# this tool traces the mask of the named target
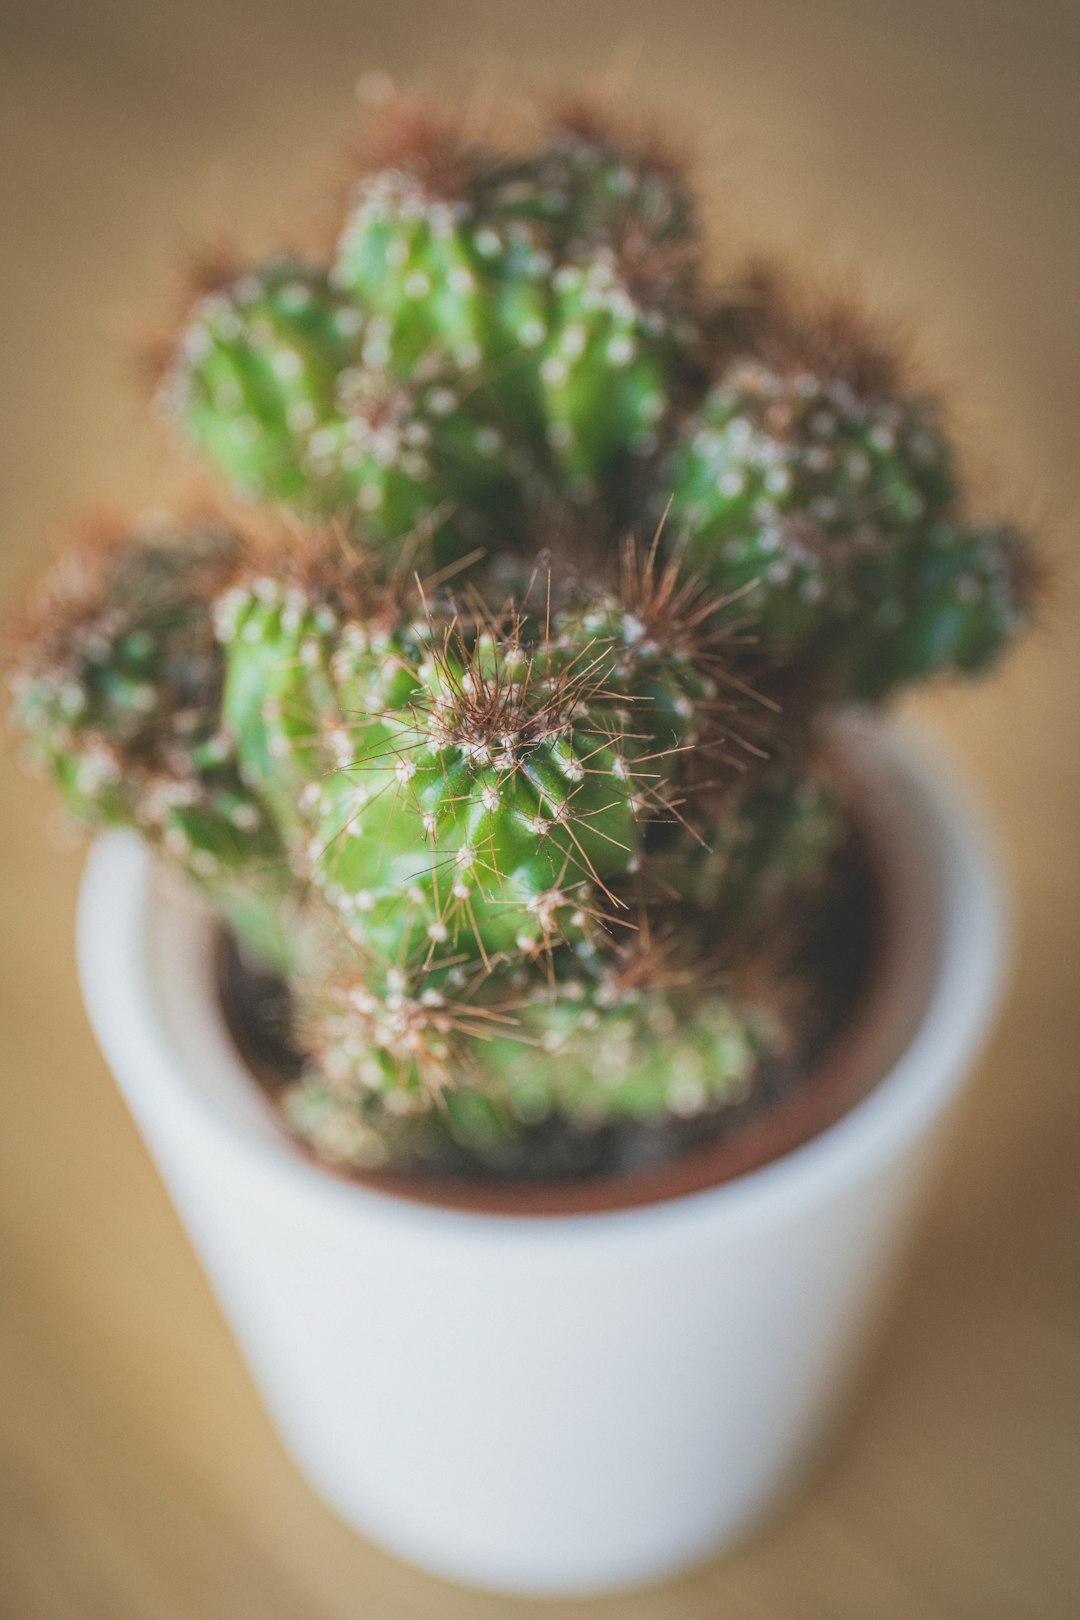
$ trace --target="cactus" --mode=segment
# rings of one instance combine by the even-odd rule
[[[596,977],[569,970],[554,994],[534,983],[509,1014],[472,1003],[456,1010],[450,993],[433,990],[374,999],[366,987],[320,992],[308,1012],[307,1036],[321,1063],[287,1094],[286,1107],[300,1130],[334,1162],[358,1168],[420,1163],[446,1154],[448,1141],[489,1169],[512,1160],[518,1137],[557,1118],[582,1135],[630,1123],[648,1124],[713,1116],[745,1099],[769,1034],[760,1018],[738,1011],[720,994],[688,1007],[660,988],[642,992],[610,973]]]
[[[717,683],[682,651],[630,633],[630,612],[615,596],[558,610],[544,626],[522,616],[465,618],[448,602],[401,604],[396,622],[383,601],[348,611],[300,585],[263,574],[220,598],[215,620],[227,654],[223,709],[227,731],[237,739],[247,779],[274,807],[285,836],[305,839],[310,875],[357,946],[398,967],[437,951],[534,952],[570,935],[583,942],[614,898],[608,884],[636,870],[649,823],[666,813],[694,722],[718,741],[725,735],[711,704]]]
[[[1038,574],[1023,534],[971,516],[937,401],[906,386],[890,350],[848,315],[807,315],[773,284],[758,284],[754,309],[709,287],[693,193],[681,163],[581,107],[565,110],[535,149],[513,151],[418,103],[389,106],[350,189],[330,263],[277,254],[204,285],[171,349],[157,397],[164,415],[235,494],[272,516],[129,527],[63,557],[24,626],[13,673],[14,717],[31,761],[55,778],[71,811],[87,823],[131,826],[196,882],[244,946],[287,979],[306,1071],[281,1094],[289,1125],[323,1160],[352,1169],[403,1166],[488,1174],[564,1174],[601,1164],[615,1141],[628,1160],[707,1135],[768,1100],[767,1076],[811,1053],[813,1018],[794,1009],[830,1001],[809,958],[851,825],[845,789],[822,738],[832,713],[945,671],[977,673],[994,662],[1031,616]]]
[[[502,436],[495,423],[469,413],[468,400],[455,391],[458,375],[419,370],[411,377],[396,375],[384,364],[376,321],[331,287],[326,273],[280,258],[239,276],[199,301],[160,391],[160,408],[179,422],[187,439],[221,472],[239,497],[279,503],[315,517],[353,510],[362,515],[368,543],[398,544],[426,530],[436,534],[438,555],[446,561],[469,550],[498,518],[508,521],[520,510],[516,487],[501,462]]]
[[[33,760],[58,776],[73,812],[89,819],[122,821],[144,809],[140,795],[147,785],[190,784],[193,790],[211,782],[229,763],[217,736],[217,694],[221,673],[207,603],[233,562],[230,536],[208,529],[190,532],[181,547],[151,534],[97,531],[69,551],[33,608],[25,636],[26,652],[15,680],[15,715]],[[233,815],[238,832],[253,817]]]
[[[693,280],[699,238],[689,197],[677,178],[606,136],[563,133],[532,163],[514,164],[464,139],[449,121],[413,116],[397,108],[380,169],[362,174],[353,188],[334,263],[327,271],[281,257],[217,286],[194,307],[160,393],[161,408],[240,494],[320,514],[357,508],[369,541],[397,542],[428,522],[442,528],[444,560],[522,526],[522,495],[546,483],[561,494],[585,499],[618,475],[626,459],[648,458],[701,341]]]
[[[189,440],[223,473],[239,494],[248,498],[303,502],[321,497],[313,486],[312,465],[340,457],[345,424],[338,398],[341,375],[360,363],[364,323],[360,310],[331,291],[326,274],[284,257],[245,272],[203,297],[192,312],[183,342],[162,386],[162,407],[179,419]],[[328,500],[343,499],[345,489],[328,491]]]
[[[962,512],[954,457],[935,399],[901,390],[889,356],[872,337],[833,314],[816,331],[802,332],[792,318],[771,310],[752,339],[749,353],[732,357],[672,443],[664,473],[672,523],[685,540],[687,556],[720,590],[742,591],[762,647],[808,672],[838,695],[878,700],[897,684],[947,670],[974,670],[992,661],[1028,612],[1023,570],[1009,567],[1007,557],[1025,543],[973,528]],[[981,604],[976,612],[957,613],[956,590]]]
[[[901,622],[894,629],[896,679],[913,678],[945,668],[977,674],[995,663],[1026,622],[1035,586],[1026,537],[1008,526],[943,524],[929,529],[910,586]]]
[[[768,929],[784,907],[796,907],[807,892],[812,896],[831,855],[843,839],[844,813],[841,798],[823,761],[803,759],[797,765],[776,763],[754,773],[749,782],[735,782],[712,809],[708,841],[681,826],[652,849],[646,870],[655,892],[692,897],[697,905],[723,917],[728,930]]]
[[[565,482],[579,497],[592,495],[621,455],[648,457],[657,449],[662,422],[669,408],[671,381],[687,361],[696,340],[695,328],[680,312],[660,310],[638,297],[611,250],[598,249],[582,263],[563,263],[553,275],[547,338],[538,367],[547,441]]]
[[[133,826],[205,891],[256,954],[281,965],[285,960],[291,873],[267,807],[247,783],[236,752],[221,727],[220,700],[224,668],[212,629],[211,602],[236,563],[241,539],[220,525],[199,524],[186,528],[96,529],[66,553],[32,607],[21,636],[22,653],[13,675],[14,714],[29,765],[56,780],[68,812],[82,824]]]

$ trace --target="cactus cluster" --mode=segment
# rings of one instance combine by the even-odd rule
[[[806,1043],[787,985],[739,971],[780,924],[797,936],[849,827],[824,742],[822,721],[844,703],[879,701],[913,679],[988,667],[1031,613],[1033,566],[1023,535],[970,517],[936,402],[904,388],[892,357],[851,319],[807,315],[766,278],[735,296],[710,282],[693,192],[680,162],[578,107],[564,112],[536,148],[509,151],[422,104],[386,106],[349,195],[330,263],[278,253],[203,287],[170,349],[155,400],[181,441],[213,468],[236,506],[211,519],[127,526],[89,537],[60,560],[28,614],[13,675],[15,717],[31,762],[51,774],[81,821],[132,826],[199,885],[247,953],[285,976],[306,1071],[282,1100],[290,1124],[326,1161],[354,1168],[442,1163],[519,1172],[541,1136],[556,1171],[606,1134],[690,1119],[710,1130],[753,1095],[767,1066]]]

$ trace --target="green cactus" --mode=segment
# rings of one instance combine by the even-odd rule
[[[333,283],[371,314],[378,351],[377,362],[406,374],[437,355],[467,373],[492,358],[492,345],[498,343],[497,316],[486,293],[491,261],[506,254],[506,242],[494,244],[485,236],[476,237],[485,227],[476,215],[476,172],[462,172],[458,195],[434,195],[418,175],[405,169],[391,169],[364,178],[356,188],[332,273]]]
[[[403,1104],[397,1091],[372,1090],[373,1072],[400,1081],[401,1065],[391,1058],[377,1064],[369,1055],[348,1078],[330,1082],[320,1070],[312,1072],[287,1093],[284,1106],[296,1131],[330,1162],[360,1170],[393,1164],[400,1168],[445,1156],[448,1147],[463,1150],[471,1163],[499,1168],[529,1131],[556,1116],[581,1133],[627,1122],[653,1125],[669,1117],[699,1118],[746,1099],[761,1048],[753,1027],[717,997],[703,1005],[695,1019],[681,1023],[666,997],[656,996],[645,1002],[602,1011],[560,1004],[555,1015],[532,1014],[518,1027],[484,1044],[484,1068],[470,1080],[458,1071],[453,1089],[442,1099]],[[356,1041],[340,1023],[332,1030],[336,1052],[356,1052]]]
[[[643,994],[611,983],[588,987],[570,978],[553,1002],[538,989],[522,1014],[523,1042],[515,1029],[496,1034],[485,1046],[484,1059],[492,1074],[490,1089],[502,1088],[513,1117],[533,1124],[557,1113],[585,1126],[623,1119],[658,1120],[670,1114],[685,1117],[703,1113],[711,1107],[741,1100],[751,1082],[762,1038],[746,1015],[740,1016],[719,993],[687,1013],[671,995],[660,991]]]
[[[741,359],[730,366],[683,429],[666,468],[673,528],[686,537],[688,558],[722,590],[746,593],[744,603],[763,646],[783,657],[820,656],[820,648],[864,633],[869,616],[875,631],[889,631],[901,615],[913,557],[927,528],[948,512],[956,494],[951,452],[929,403],[888,397],[860,397],[844,376],[820,376],[808,369],[783,370]]]
[[[209,893],[255,952],[282,962],[282,906],[292,887],[291,873],[266,806],[245,780],[230,741],[221,728],[220,697],[224,668],[214,637],[210,603],[236,563],[240,541],[222,526],[200,525],[188,529],[97,532],[62,557],[23,634],[23,654],[13,677],[14,713],[30,764],[56,781],[71,815],[89,825],[132,825]]]
[[[243,780],[270,806],[284,837],[295,839],[304,827],[298,797],[320,769],[319,729],[331,703],[327,665],[339,619],[329,601],[309,601],[301,589],[262,575],[232,585],[215,601],[214,624],[226,658],[221,712],[223,727],[237,753]]]
[[[519,1138],[557,1118],[583,1133],[610,1126],[714,1115],[746,1099],[761,1052],[778,1041],[765,1015],[738,1010],[719,992],[697,1006],[682,993],[638,988],[633,970],[590,971],[570,962],[555,987],[522,981],[521,974],[487,976],[481,997],[463,1000],[447,974],[437,989],[426,976],[413,984],[403,975],[389,994],[373,995],[365,978],[301,993],[309,1047],[319,1061],[293,1088],[285,1103],[294,1125],[307,1140],[336,1162],[361,1167],[425,1161],[455,1146],[476,1162],[497,1165],[511,1155]]]
[[[748,931],[768,930],[785,908],[797,905],[801,895],[813,895],[831,856],[846,835],[844,807],[837,788],[823,762],[773,763],[728,788],[715,808],[703,835],[695,828],[675,827],[654,841],[644,866],[654,893],[676,896],[722,920],[724,930],[736,941]]]
[[[278,502],[308,515],[361,514],[369,542],[399,546],[415,535],[434,536],[436,553],[443,562],[461,555],[488,536],[490,523],[520,514],[520,496],[500,457],[505,440],[495,423],[470,411],[469,395],[459,387],[457,374],[419,369],[409,378],[394,373],[385,363],[377,319],[332,290],[326,273],[288,260],[276,260],[243,275],[197,304],[159,396],[163,411],[179,420],[188,439],[224,476],[240,497]]]
[[[587,944],[603,914],[626,906],[609,887],[637,870],[648,826],[672,816],[691,748],[723,747],[729,710],[709,669],[708,636],[679,626],[683,602],[703,616],[694,594],[680,598],[670,569],[657,581],[631,575],[631,586],[558,608],[542,623],[533,615],[464,617],[444,598],[423,604],[361,589],[346,603],[329,569],[322,585],[283,563],[232,587],[218,600],[214,617],[225,652],[223,727],[238,751],[245,780],[272,809],[285,842],[303,850],[311,881],[339,914],[349,938],[378,962],[400,966],[465,949],[492,955],[544,951],[568,936]]]
[[[521,527],[521,491],[543,479],[580,500],[617,473],[625,458],[646,458],[656,449],[673,390],[700,343],[691,293],[699,237],[686,189],[675,175],[601,133],[563,133],[535,163],[509,164],[440,126],[420,124],[386,166],[362,176],[354,188],[334,265],[326,273],[283,258],[241,276],[196,304],[161,393],[162,407],[239,493],[322,513],[360,510],[370,536],[392,542],[441,517],[451,524],[441,548],[444,560],[490,538],[492,524]]]
[[[485,955],[542,949],[569,933],[582,940],[610,895],[606,883],[634,868],[648,817],[664,807],[663,789],[674,774],[685,687],[699,688],[702,680],[668,671],[672,698],[665,709],[651,699],[658,675],[644,663],[640,694],[615,641],[578,614],[557,616],[548,634],[530,641],[522,621],[466,627],[449,609],[397,625],[333,624],[328,609],[281,611],[275,586],[260,580],[239,613],[230,597],[226,710],[250,774],[283,815],[306,823],[312,879],[342,915],[352,939],[380,959],[394,963],[471,948]]]
[[[167,780],[197,777],[204,764],[213,769],[220,669],[206,602],[234,562],[229,535],[208,528],[188,534],[182,547],[156,535],[99,530],[65,554],[32,610],[25,655],[15,677],[16,720],[36,761],[60,775],[75,813],[106,820],[124,816],[133,792],[132,777],[140,773]]]
[[[23,635],[14,673],[14,715],[28,752],[85,822],[132,827],[195,881],[245,947],[287,978],[306,1070],[282,1102],[293,1130],[329,1163],[558,1175],[603,1160],[602,1142],[695,1141],[767,1098],[771,1074],[814,1048],[790,1007],[829,1000],[810,960],[832,882],[851,856],[847,791],[821,739],[835,711],[942,672],[988,668],[1030,618],[1039,580],[1028,543],[1018,531],[972,518],[937,403],[904,387],[888,353],[848,318],[797,316],[773,286],[758,286],[753,309],[708,287],[694,197],[681,163],[577,108],[528,151],[473,138],[453,119],[402,103],[388,110],[346,204],[331,264],[280,256],[216,278],[191,309],[158,391],[162,410],[232,492],[272,509],[272,522],[137,526],[62,559]]]
[[[634,129],[624,131],[598,108],[582,102],[561,109],[549,142],[536,153],[489,169],[485,190],[497,199],[497,213],[545,226],[560,258],[573,258],[580,244],[614,247],[633,238],[656,253],[677,248],[681,262],[700,257],[701,237],[696,205],[681,162],[651,139],[643,139]]]
[[[333,294],[325,272],[282,257],[250,270],[200,300],[193,310],[175,361],[167,373],[160,397],[163,409],[178,419],[191,443],[205,455],[242,497],[307,503],[324,495],[311,469],[321,461],[332,463],[340,457],[346,422],[338,400],[341,375],[362,362],[364,317],[354,304]],[[346,498],[347,489],[327,490],[327,500]]]
[[[546,150],[510,171],[495,188],[501,207],[545,224],[553,264],[543,340],[538,349],[540,387],[548,442],[565,485],[581,494],[590,495],[624,458],[649,458],[658,447],[673,398],[692,366],[701,341],[693,284],[702,245],[694,203],[677,164],[616,134],[586,109],[571,109]]]
[[[930,528],[911,580],[902,623],[895,628],[897,678],[912,679],[946,669],[978,674],[999,660],[1013,638],[1029,624],[1034,586],[1028,542],[1015,528],[996,526],[953,526],[943,524]]]
[[[588,497],[622,456],[649,457],[659,447],[659,431],[671,404],[670,383],[697,339],[694,327],[682,315],[650,307],[634,294],[610,251],[601,248],[579,263],[565,263],[553,275],[547,337],[539,353],[539,375],[547,441],[569,490]]]

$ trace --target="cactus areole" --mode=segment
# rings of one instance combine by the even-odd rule
[[[686,1154],[783,1106],[851,1009],[873,924],[850,806],[826,741],[829,721],[849,704],[880,704],[911,682],[990,668],[1031,615],[1035,568],[1023,534],[970,512],[937,402],[908,384],[900,358],[849,310],[813,306],[769,275],[710,272],[690,182],[680,161],[592,111],[567,108],[531,147],[495,142],[428,105],[395,100],[379,110],[328,261],[282,253],[205,277],[159,372],[155,403],[178,440],[222,481],[221,512],[90,532],[62,555],[28,610],[13,673],[14,714],[29,760],[53,777],[80,822],[133,827],[200,889],[228,932],[234,1014],[269,977],[280,1016],[275,1098],[290,1129],[322,1163],[350,1174],[429,1175],[467,1182],[581,1180]]]

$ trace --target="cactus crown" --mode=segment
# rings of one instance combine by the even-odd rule
[[[791,983],[847,831],[846,807],[822,742],[822,718],[849,701],[880,701],[913,679],[987,668],[1030,616],[1036,569],[1022,534],[969,516],[937,402],[905,387],[895,357],[841,310],[810,317],[767,275],[735,299],[709,283],[692,189],[680,163],[651,143],[626,139],[587,106],[565,107],[538,146],[504,151],[419,101],[382,109],[350,190],[330,263],[277,253],[252,266],[210,268],[158,373],[157,405],[176,433],[256,516],[127,528],[63,558],[23,637],[14,675],[15,715],[32,762],[51,773],[81,820],[134,826],[198,883],[242,945],[287,978],[306,1072],[285,1094],[288,1119],[324,1158],[350,1166],[437,1163],[521,1173],[582,1167],[593,1143],[636,1142],[671,1126],[711,1130],[753,1100],[781,1056],[806,1056],[814,1023]],[[799,947],[780,964],[771,942],[787,931]]]

